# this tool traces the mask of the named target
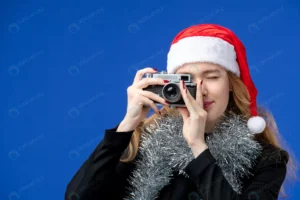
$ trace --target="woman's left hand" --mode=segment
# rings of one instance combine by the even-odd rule
[[[197,85],[196,98],[195,100],[186,87],[183,80],[180,84],[180,89],[182,97],[185,103],[186,107],[175,107],[181,114],[183,118],[184,125],[183,126],[183,135],[188,144],[191,148],[193,152],[195,158],[206,149],[208,148],[205,142],[204,135],[207,116],[207,112],[203,109],[202,86],[202,80]]]

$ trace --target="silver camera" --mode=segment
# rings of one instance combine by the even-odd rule
[[[182,79],[185,83],[186,87],[194,98],[196,98],[196,85],[193,81],[193,77],[189,74],[167,74],[167,72],[163,71],[162,72],[156,73],[147,73],[145,74],[145,78],[159,78],[170,81],[165,85],[149,85],[148,87],[144,88],[143,89],[143,90],[150,91],[158,95],[163,98],[167,101],[169,102],[171,107],[186,107],[180,91],[180,82]],[[156,104],[160,104],[160,103],[154,100],[155,105]]]

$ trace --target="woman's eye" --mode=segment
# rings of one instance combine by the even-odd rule
[[[219,77],[216,76],[212,76],[214,77],[208,77],[208,79],[217,79]]]

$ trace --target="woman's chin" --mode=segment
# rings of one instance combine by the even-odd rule
[[[206,130],[209,132],[211,132],[212,126],[213,128],[221,117],[223,115],[216,115],[218,114],[211,112],[213,111],[209,111],[208,113],[207,111],[206,127],[207,126]]]

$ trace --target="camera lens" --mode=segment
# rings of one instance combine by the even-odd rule
[[[168,101],[172,103],[179,101],[181,97],[180,89],[178,85],[174,83],[168,83],[170,84],[165,85],[162,90],[162,96]]]

